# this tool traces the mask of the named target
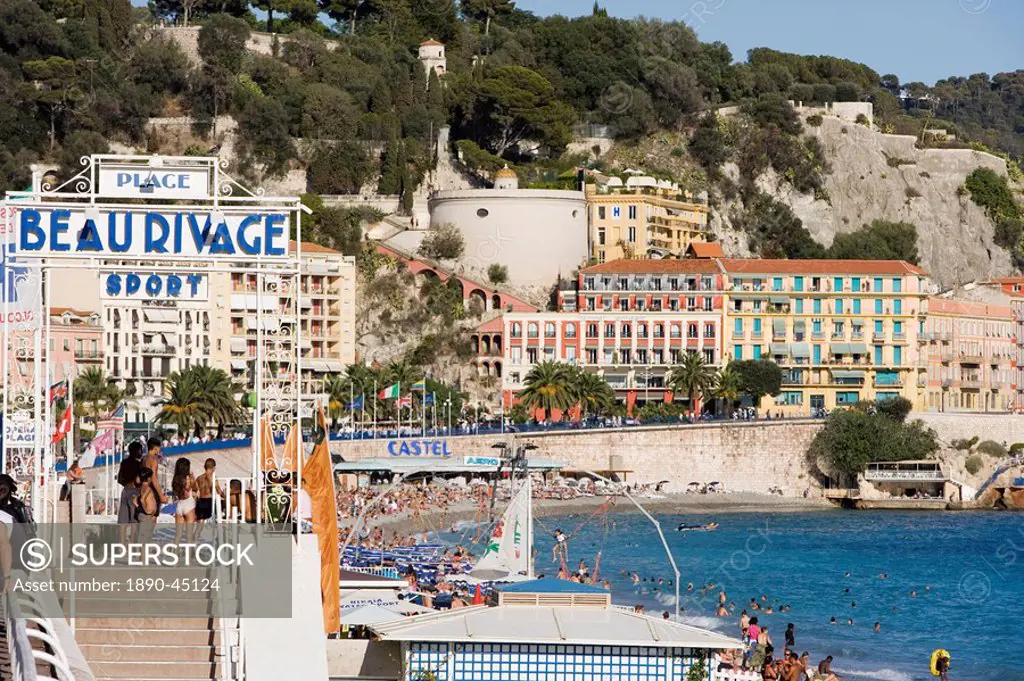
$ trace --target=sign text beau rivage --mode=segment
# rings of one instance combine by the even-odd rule
[[[96,203],[35,201],[22,203],[9,199],[8,205],[18,207],[14,236],[17,250],[25,254],[55,258],[80,258],[84,256],[153,258],[158,260],[203,258],[214,259],[286,258],[288,254],[290,211],[272,206],[258,206],[229,203],[220,206],[198,205],[160,205],[153,203],[131,206]],[[211,166],[175,165],[171,167],[116,163],[96,166],[96,197],[179,201],[212,199]]]

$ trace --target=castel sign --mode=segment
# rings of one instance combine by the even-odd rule
[[[189,199],[203,199],[210,196],[211,175],[209,167],[177,167],[169,169],[145,167],[127,165],[105,165],[97,169],[98,183],[97,194],[105,197],[116,198]]]

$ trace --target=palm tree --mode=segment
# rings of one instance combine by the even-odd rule
[[[519,396],[525,405],[532,410],[542,409],[548,417],[553,410],[564,411],[575,404],[574,393],[572,389],[572,374],[568,365],[559,362],[545,361],[534,366],[526,376],[524,382],[526,387],[520,392]]]
[[[225,426],[236,423],[242,418],[243,411],[235,397],[236,388],[226,371],[202,365],[198,365],[169,375],[165,384],[165,395],[156,402],[162,409],[156,420],[161,423],[173,424],[177,427],[179,434],[192,433],[199,435],[204,427],[212,423],[216,425],[218,438],[223,436]]]
[[[615,403],[615,395],[613,390],[603,378],[595,374],[576,368],[574,372],[572,386],[573,396],[580,406],[580,419],[584,421],[589,414],[601,414],[610,409]]]
[[[690,408],[696,414],[696,400],[698,396],[704,396],[710,394],[715,382],[715,372],[713,367],[708,364],[700,353],[689,351],[676,366],[671,369],[666,385],[672,390],[685,393],[688,397]]]
[[[718,371],[713,392],[714,397],[723,401],[725,407],[733,406],[737,400],[739,400],[741,392],[741,376],[733,367],[730,363]]]
[[[328,412],[332,419],[332,427],[336,428],[338,419],[344,412],[347,401],[350,394],[349,389],[349,382],[346,377],[340,374],[329,374],[323,378],[323,393],[327,395],[328,399]]]
[[[207,421],[211,405],[205,403],[195,374],[188,371],[181,372],[172,372],[167,378],[164,384],[164,396],[158,398],[154,403],[162,408],[154,421],[158,424],[174,425],[179,435],[198,432]]]
[[[74,381],[74,411],[77,416],[91,418],[94,426],[109,400],[111,387],[117,388],[112,378],[106,376],[102,368],[98,367],[88,367]]]

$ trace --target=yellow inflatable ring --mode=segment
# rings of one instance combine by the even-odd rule
[[[938,677],[940,673],[937,667],[938,660],[941,658],[946,658],[947,662],[952,659],[950,653],[944,649],[936,649],[932,654],[930,660],[930,670],[932,675]]]

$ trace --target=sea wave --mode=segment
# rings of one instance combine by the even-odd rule
[[[730,628],[730,624],[735,629],[735,624],[724,618],[719,618],[711,616],[691,616],[683,615],[681,619],[682,623],[700,628],[723,632]]]
[[[883,668],[878,670],[866,670],[862,669],[853,671],[849,670],[836,670],[839,675],[845,678],[850,677],[869,679],[872,681],[914,681],[915,677],[909,673],[887,668]]]

